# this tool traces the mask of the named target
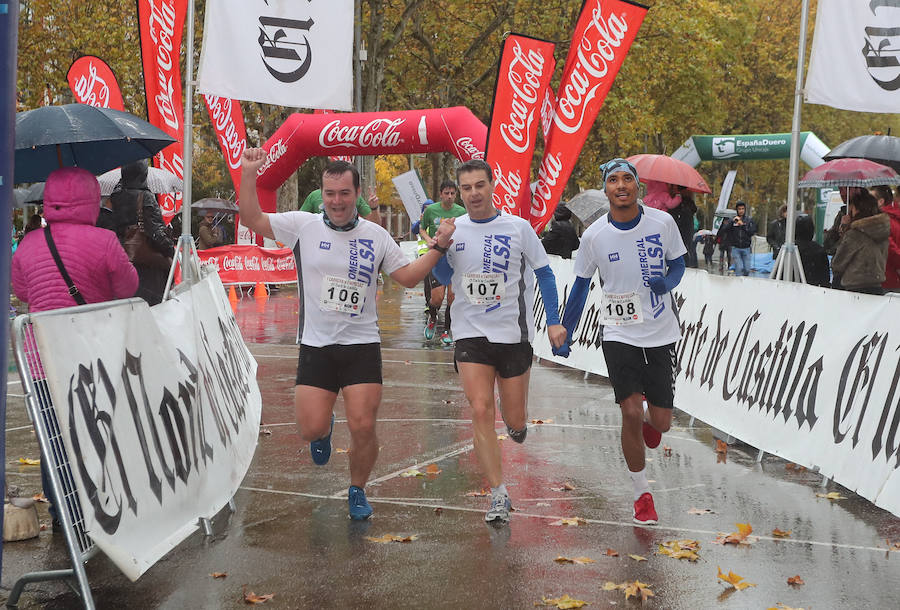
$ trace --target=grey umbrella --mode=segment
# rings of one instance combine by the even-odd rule
[[[183,188],[183,180],[176,175],[164,169],[153,167],[148,167],[147,186],[152,193],[157,194],[181,192]],[[101,196],[107,196],[111,195],[121,180],[121,168],[116,168],[98,176],[97,178],[101,188]]]
[[[192,203],[191,208],[196,209],[203,209],[214,210],[218,212],[229,213],[238,213],[239,209],[235,203],[221,198],[205,198]]]
[[[602,190],[592,189],[588,189],[574,196],[565,206],[587,227],[598,218],[609,211],[609,201],[607,196]]]
[[[867,159],[890,167],[900,174],[900,137],[885,135],[867,135],[856,137],[846,141],[833,148],[824,158],[830,160],[844,158],[858,158]]]
[[[45,182],[39,182],[27,187],[14,188],[16,207],[24,207],[30,205],[42,205]]]

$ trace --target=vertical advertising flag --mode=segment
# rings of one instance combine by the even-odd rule
[[[897,113],[900,109],[900,0],[818,0],[815,30],[805,88],[806,102],[853,111],[884,113]]]
[[[105,61],[94,56],[87,55],[74,60],[67,73],[67,80],[77,102],[101,108],[111,108],[117,110],[124,111],[124,105],[122,95],[114,73]]]
[[[202,50],[199,67],[198,88],[201,92],[237,99],[294,107],[351,110],[354,3],[350,0],[273,0],[259,1],[207,0]]]
[[[552,125],[539,172],[531,210],[531,224],[540,233],[549,221],[561,197],[587,136],[647,12],[647,7],[628,0],[588,0],[584,5],[578,21],[561,83],[557,92],[557,103]]]
[[[138,0],[138,10],[143,68],[148,116],[148,121],[178,140],[154,156],[154,165],[171,172],[180,178],[184,178],[183,161],[183,136],[184,132],[180,56],[188,0]],[[167,223],[181,208],[182,195],[169,193],[159,196],[161,211]]]
[[[247,145],[245,125],[239,101],[207,94],[204,98],[213,127],[234,185],[236,196],[240,193],[241,171],[241,156]],[[237,228],[236,243],[254,243],[252,232],[240,223],[238,215],[235,219]]]
[[[540,121],[540,110],[555,67],[554,50],[556,44],[520,35],[512,34],[504,41],[492,109],[486,156],[494,174],[493,202],[495,207],[507,213],[529,218],[530,210],[530,169]]]

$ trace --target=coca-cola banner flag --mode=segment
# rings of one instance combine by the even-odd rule
[[[487,143],[487,160],[493,169],[495,183],[493,197],[494,206],[507,213],[529,218],[531,193],[529,186],[531,165],[540,119],[540,108],[544,100],[544,92],[549,86],[555,68],[554,43],[514,34],[505,39],[492,108],[491,121]]]
[[[352,0],[260,0],[236,2],[232,0],[207,0],[203,43],[199,67],[198,88],[201,92],[237,99],[294,107],[351,110],[352,95],[352,65],[354,4]]]
[[[588,134],[646,14],[647,7],[627,0],[587,0],[580,15],[562,79],[557,94],[557,105],[539,173],[531,210],[531,224],[540,233],[551,218],[574,167]]]
[[[805,88],[807,102],[848,110],[881,113],[897,113],[900,109],[900,0],[819,0],[817,8],[815,30]]]
[[[240,192],[241,171],[240,170],[242,153],[247,148],[245,125],[239,101],[206,94],[204,98],[213,126],[232,179],[236,194]]]
[[[555,93],[549,85],[545,90],[544,97],[541,107],[541,124],[543,136],[545,140],[548,138],[553,121],[553,116],[555,112],[557,102]]]
[[[67,80],[75,98],[76,102],[102,108],[111,108],[117,110],[124,111],[124,104],[120,89],[114,74],[106,62],[94,56],[86,55],[75,60],[70,67],[67,74]]]
[[[154,157],[154,165],[172,172],[180,178],[184,178],[183,163],[183,113],[180,59],[184,25],[187,8],[187,0],[138,0],[142,60],[149,122],[158,127],[177,140]],[[167,222],[177,213],[181,206],[182,194],[171,194],[158,195],[163,215]]]

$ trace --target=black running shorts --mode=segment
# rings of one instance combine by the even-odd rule
[[[642,348],[619,342],[603,341],[602,346],[611,384],[614,390],[616,403],[620,403],[635,392],[644,394],[649,404],[664,408],[672,408],[674,401],[674,368],[676,353],[674,344],[650,348]]]
[[[331,345],[320,347],[313,347],[301,344],[299,353],[296,384],[317,387],[336,393],[345,386],[367,383],[382,384],[382,365],[380,343],[370,343],[351,345]]]
[[[454,365],[458,373],[457,362],[467,362],[488,365],[494,367],[501,378],[510,378],[522,375],[532,366],[533,350],[530,342],[523,342],[511,344],[493,343],[483,337],[459,339],[455,341]]]

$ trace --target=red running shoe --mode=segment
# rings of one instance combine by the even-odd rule
[[[643,438],[645,443],[648,448],[655,448],[659,446],[662,434],[654,428],[646,421],[644,420],[642,430]]]
[[[634,508],[633,521],[638,524],[643,525],[653,525],[658,523],[658,516],[654,506],[652,495],[648,491],[640,496],[638,500],[634,502]]]

